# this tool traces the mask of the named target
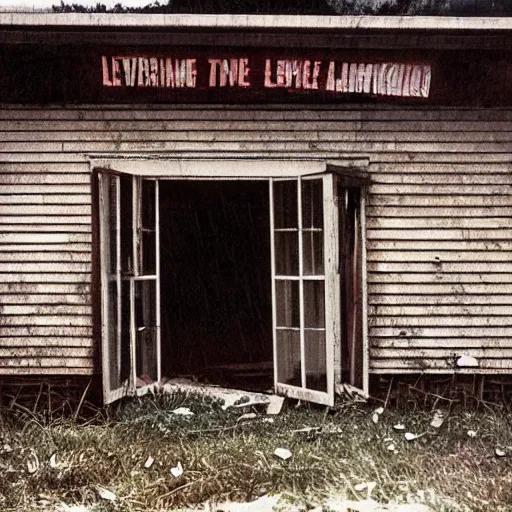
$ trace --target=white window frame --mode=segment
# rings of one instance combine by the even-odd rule
[[[142,216],[141,189],[143,178],[133,175],[128,175],[132,180],[132,248],[131,254],[133,269],[132,276],[121,276],[121,217],[120,208],[121,204],[120,173],[100,171],[98,175],[99,205],[99,227],[101,270],[101,309],[102,315],[101,330],[103,398],[105,404],[111,403],[129,394],[142,393],[147,386],[136,388],[137,374],[136,349],[135,300],[135,282],[145,280],[155,281],[155,313],[157,382],[161,379],[160,279],[160,269],[159,246],[160,242],[159,225],[159,182],[155,179],[155,275],[141,275],[137,255]],[[121,372],[122,334],[122,324],[125,320],[129,322],[130,338],[130,377],[125,381],[120,383],[118,387],[112,388],[110,379],[113,368]],[[113,181],[115,188],[115,214],[116,232],[115,249],[116,253],[115,274],[109,274],[111,241],[110,239],[111,205],[106,203],[107,187]],[[117,307],[116,316],[117,320],[115,341],[117,360],[114,367],[110,357],[111,333],[109,322],[110,318],[109,311],[110,306],[109,285],[113,279],[116,283]],[[122,288],[123,284],[129,288],[130,306],[129,319],[122,317]]]
[[[362,169],[367,168],[369,162],[368,158],[344,158],[340,160],[306,159],[258,159],[239,157],[227,159],[218,158],[170,157],[166,155],[154,155],[150,157],[135,157],[128,155],[115,154],[94,156],[90,157],[90,169],[105,172],[112,172],[116,174],[127,174],[141,178],[155,179],[158,185],[159,179],[172,180],[264,180],[271,182],[273,178],[295,178],[326,174],[331,176],[331,180],[324,181],[324,193],[335,203],[333,172],[349,175],[353,168]],[[361,198],[362,272],[362,309],[363,391],[368,394],[369,362],[367,311],[366,254],[365,189],[362,187]],[[341,383],[340,339],[335,334],[338,328],[334,327],[330,342],[325,345],[332,345],[332,349],[329,353],[327,363],[330,367],[328,374],[328,391],[324,397],[320,397],[320,402],[332,406],[335,388]],[[108,390],[109,361],[103,350],[102,363],[105,401],[109,403],[118,399],[130,392],[145,393],[144,389],[127,389],[123,387],[116,390]],[[103,270],[101,274],[102,294],[102,344],[105,345],[107,309],[105,297],[109,291]],[[340,286],[336,290],[330,290],[331,297],[326,302],[326,319],[338,317],[335,309],[340,302]],[[334,261],[327,266],[325,276],[326,290],[331,287],[326,284],[339,282],[339,262]],[[311,390],[290,386],[290,390],[281,386],[275,390],[292,397],[307,400]],[[337,259],[337,251],[333,251],[337,229],[331,228],[331,237],[324,233],[325,255],[328,251]],[[158,336],[158,378],[161,378],[160,306],[157,310]],[[337,226],[337,208],[329,207],[326,212],[331,226]],[[100,244],[104,244],[105,234],[101,221],[102,199],[100,192]],[[160,300],[160,280],[159,257],[157,271],[158,301]],[[157,233],[157,250],[159,250],[159,233]],[[102,250],[101,261],[105,258]],[[274,290],[274,278],[271,289]],[[135,367],[132,363],[133,372]]]

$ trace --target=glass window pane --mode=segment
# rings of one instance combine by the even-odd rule
[[[276,280],[276,321],[277,327],[300,327],[300,312],[299,281]]]
[[[130,320],[131,316],[130,309],[130,286],[129,281],[121,281],[121,304],[122,310],[121,317],[121,347],[120,345],[121,353],[121,382],[123,383],[130,378],[131,362],[130,345],[131,347],[130,338]]]
[[[133,275],[133,180],[132,176],[120,176],[120,199],[121,205],[120,209],[121,231],[121,272],[125,275]]]
[[[156,241],[156,214],[155,210],[156,206],[155,196],[156,186],[156,182],[148,180],[141,180],[140,185],[140,195],[138,202],[140,225],[138,225],[138,239],[137,243],[139,272],[140,275],[150,275],[156,273],[156,253],[155,249]]]
[[[135,318],[136,340],[136,374],[139,380],[138,386],[157,380],[157,357],[156,334],[156,281],[149,280],[147,281],[135,281]]]
[[[277,350],[277,381],[282,383],[301,387],[300,337],[300,332],[297,330],[277,330],[276,336]]]
[[[311,180],[307,179],[302,180],[302,228],[323,228],[323,197],[322,180],[318,179]]]
[[[298,232],[275,232],[275,259],[276,275],[299,276],[298,236]]]
[[[155,231],[143,230],[140,236],[138,248],[139,250],[139,271],[140,275],[152,275],[156,274],[156,246]]]
[[[305,231],[302,233],[303,239],[303,271],[304,275],[324,275],[324,248],[323,231]]]
[[[326,364],[326,355],[325,330],[316,330],[312,331],[306,329],[304,334],[305,352],[306,386],[309,389],[327,391]]]
[[[142,208],[141,217],[142,227],[148,229],[154,230],[156,222],[155,207],[155,198],[156,182],[151,180],[141,180],[141,202]]]
[[[109,233],[109,264],[110,266],[109,273],[116,273],[117,269],[117,222],[118,216],[117,191],[117,177],[110,176],[105,174],[101,177],[108,182],[108,220],[107,218]]]
[[[109,280],[108,291],[108,351],[109,373],[110,389],[118,389],[121,385],[120,349],[120,341],[118,337],[117,327],[118,323],[118,300],[119,300],[116,280]]]
[[[276,181],[273,183],[274,205],[274,229],[291,228],[298,228],[297,192],[297,183],[296,179],[291,181]]]
[[[325,328],[325,290],[324,281],[314,281],[304,280],[304,316],[305,328]]]

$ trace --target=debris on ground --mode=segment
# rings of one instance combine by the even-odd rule
[[[177,393],[196,394],[210,397],[223,402],[222,409],[226,410],[231,407],[235,406],[258,405],[270,405],[278,411],[276,412],[267,412],[267,414],[277,414],[280,412],[284,398],[261,393],[225,388],[219,386],[207,385],[195,382],[187,379],[180,378],[168,380],[158,386],[156,391],[169,395]]]
[[[335,393],[343,398],[345,398],[355,402],[366,402],[369,398],[368,394],[362,390],[356,387],[346,383],[336,385]]]
[[[441,427],[443,424],[447,416],[447,414],[440,410],[437,410],[435,413],[433,418],[430,424],[430,426],[437,429]]]
[[[171,468],[170,473],[171,473],[173,477],[178,478],[183,475],[184,471],[181,462],[178,462],[176,466]]]
[[[148,456],[148,457],[145,463],[144,464],[144,468],[147,469],[151,468],[154,462],[154,458],[152,456]]]
[[[90,512],[91,510],[90,508],[84,505],[68,505],[64,503],[63,502],[58,510],[57,508],[58,512]]]
[[[283,494],[276,494],[274,495],[265,495],[252,502],[239,503],[233,502],[226,502],[213,505],[207,504],[204,509],[204,512],[305,512],[307,507],[298,505],[293,503],[293,497]]]
[[[502,449],[498,447],[495,450],[495,455],[498,457],[504,457],[506,454],[505,450]]]
[[[421,437],[426,434],[415,434],[410,432],[406,432],[404,436],[407,441],[412,441],[417,439]]]
[[[101,499],[102,497],[103,500],[115,502],[117,498],[116,494],[109,490],[99,485],[96,485],[96,489],[99,496]]]
[[[468,430],[467,433],[468,437],[472,438],[476,437],[477,433],[476,431],[472,430]]]
[[[322,428],[320,427],[304,427],[304,428],[292,430],[293,433],[307,433],[316,432],[320,430]]]
[[[394,443],[391,443],[386,446],[386,449],[391,452],[395,452],[396,451],[396,447]]]
[[[38,470],[40,465],[39,460],[36,453],[32,451],[29,456],[28,460],[27,461],[27,469],[29,474],[33,474],[34,473]]]
[[[292,457],[292,453],[287,449],[283,448],[276,448],[274,452],[274,455],[283,460],[286,460]]]
[[[377,485],[377,483],[372,481],[370,482],[365,482],[357,484],[354,487],[355,490],[359,492],[366,490],[367,492],[367,498],[369,499],[371,495],[371,494]]]
[[[280,413],[281,412],[284,401],[284,397],[276,395],[270,395],[269,397],[269,401],[268,406],[266,412],[267,415],[276,415]]]
[[[372,419],[373,423],[377,424],[379,421],[380,415],[382,415],[384,411],[384,408],[382,407],[378,407],[380,408],[375,409],[374,414],[373,412]]]
[[[255,413],[246,413],[237,418],[237,422],[243,421],[246,420],[250,420],[258,418],[258,415]]]
[[[397,431],[401,431],[405,430],[405,425],[401,424],[395,424],[393,427],[393,429]]]
[[[195,414],[187,407],[180,407],[178,408],[171,411],[170,410],[171,414],[185,416],[192,416]]]
[[[230,502],[221,503],[214,505],[206,504],[203,512],[304,512],[309,509],[309,512],[434,512],[431,508],[426,505],[413,503],[409,504],[394,504],[386,505],[369,498],[358,501],[336,498],[331,498],[313,508],[309,508],[304,504],[294,502],[294,498],[284,494],[278,494],[274,495],[265,495],[252,502],[244,502],[240,503]]]

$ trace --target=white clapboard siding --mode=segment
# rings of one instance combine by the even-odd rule
[[[367,233],[369,328],[372,372],[452,372],[455,355],[465,353],[478,358],[481,372],[512,371],[512,213],[512,109],[309,105],[235,106],[213,105],[144,105],[53,107],[42,108],[11,105],[0,108],[0,304],[4,309],[0,326],[0,374],[87,374],[94,371],[97,349],[92,338],[91,268],[92,256],[90,155],[112,158],[116,155],[180,158],[263,158],[340,160],[357,157],[369,158],[372,179],[367,202]]]

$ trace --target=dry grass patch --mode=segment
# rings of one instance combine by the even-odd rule
[[[34,510],[65,510],[64,506],[81,505],[92,511],[166,510],[197,506],[208,501],[250,501],[268,493],[288,492],[292,501],[311,507],[332,496],[363,500],[369,494],[356,485],[365,482],[376,482],[370,497],[382,503],[415,501],[427,504],[434,510],[508,511],[512,502],[512,434],[511,413],[496,408],[478,412],[452,411],[439,429],[431,427],[432,412],[385,410],[374,424],[372,407],[342,404],[334,412],[306,405],[285,408],[280,415],[272,418],[260,414],[254,419],[238,421],[240,415],[249,411],[242,409],[224,411],[212,399],[184,396],[132,399],[83,423],[63,419],[48,424],[25,411],[2,410],[0,468],[0,509],[7,511]],[[277,447],[287,448],[293,455],[284,461],[273,455]],[[195,415],[183,416],[171,413],[178,407],[188,407]],[[101,498],[101,488],[115,494],[116,501]],[[182,463],[183,474],[175,478],[170,470]],[[405,431],[422,436],[410,441],[405,440]],[[495,451],[498,446],[506,455],[499,457]],[[396,424],[403,424],[406,430],[395,430]],[[150,457],[155,460],[149,467],[144,467]],[[469,429],[477,432],[475,437],[468,436]]]

